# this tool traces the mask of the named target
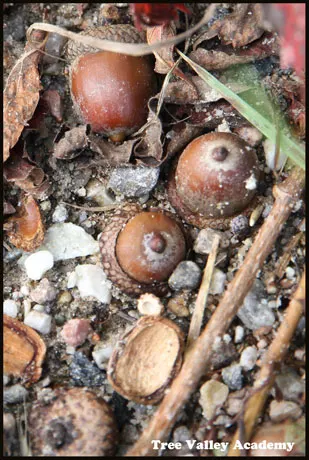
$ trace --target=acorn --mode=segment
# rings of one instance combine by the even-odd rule
[[[143,212],[138,205],[129,204],[116,211],[104,229],[100,239],[100,247],[104,271],[109,279],[127,294],[135,297],[145,292],[152,293],[159,296],[163,296],[169,291],[167,280],[179,262],[185,258],[188,244],[187,236],[181,223],[171,214],[158,209],[152,209]]]
[[[167,186],[169,199],[172,205],[186,222],[200,228],[209,227],[224,230],[229,228],[231,219],[240,213],[249,216],[256,204],[255,198],[260,172],[257,156],[253,148],[237,135],[231,133],[213,132],[198,137],[189,144],[182,153],[172,169]]]
[[[36,401],[32,407],[29,418],[29,428],[32,452],[32,456],[70,456],[74,457],[93,456],[105,456],[112,455],[115,451],[118,432],[113,413],[107,403],[102,399],[97,398],[95,394],[83,388],[75,388],[69,389],[59,388],[54,391],[54,395],[48,402]]]
[[[149,56],[139,57],[99,50],[70,40],[67,49],[67,55],[72,62],[70,70],[70,83],[71,95],[76,111],[84,122],[91,125],[93,132],[104,134],[116,142],[121,142],[129,135],[133,133],[146,123],[148,111],[147,104],[149,98],[153,96],[156,90],[154,67]],[[110,25],[87,29],[80,35],[88,35],[102,39],[116,41],[124,43],[143,43],[143,37],[132,25]]]

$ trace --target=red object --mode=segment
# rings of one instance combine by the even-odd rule
[[[184,4],[180,3],[132,3],[131,6],[131,11],[134,17],[135,27],[139,30],[146,27],[152,27],[167,24],[173,20],[176,20],[178,17],[178,10],[182,11],[185,13],[190,14],[190,12]]]

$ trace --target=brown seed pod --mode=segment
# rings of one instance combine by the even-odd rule
[[[121,141],[130,134],[136,131],[146,122],[148,113],[147,104],[149,98],[155,93],[155,76],[152,63],[149,57],[137,57],[94,49],[70,42],[68,46],[68,54],[71,59],[75,57],[70,70],[70,78],[71,96],[77,111],[85,123],[89,123],[94,132],[105,134],[115,141]],[[99,38],[127,43],[143,43],[141,35],[132,25],[109,25],[86,30],[81,33]]]
[[[93,456],[104,456],[113,455],[115,450],[118,432],[112,411],[106,402],[84,388],[76,388],[68,389],[60,388],[54,391],[55,396],[48,404],[38,401],[32,407],[29,419],[29,427],[32,452],[33,456],[70,456],[74,457]]]
[[[169,214],[160,210],[142,211],[138,205],[130,204],[117,211],[104,229],[100,241],[100,248],[102,256],[103,267],[109,279],[113,282],[123,291],[132,296],[138,296],[144,292],[153,293],[159,296],[165,295],[168,291],[167,280],[178,263],[186,257],[186,237],[182,225]]]
[[[177,167],[175,163],[168,182],[168,193],[170,201],[180,215],[189,223],[201,228],[208,226],[214,228],[225,229],[229,228],[230,218],[240,213],[249,215],[256,203],[254,199],[260,174],[257,157],[255,151],[239,137],[231,133],[213,132],[199,137],[190,143],[179,157]]]
[[[32,328],[9,316],[4,314],[3,321],[3,338],[4,350],[3,354],[4,364],[4,374],[20,377],[22,376],[27,386],[28,385],[39,380],[42,372],[42,365],[46,352],[46,347],[44,342],[39,335]]]
[[[132,330],[127,333],[117,344],[110,359],[107,372],[109,381],[115,390],[127,399],[143,404],[157,404],[163,397],[166,390],[178,373],[182,364],[182,358],[184,347],[184,336],[180,329],[171,321],[165,318],[154,316],[147,316],[140,319]]]

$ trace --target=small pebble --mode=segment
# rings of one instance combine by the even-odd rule
[[[187,306],[187,296],[182,293],[174,297],[169,300],[167,305],[167,309],[174,314],[179,317],[187,317],[191,314]]]
[[[57,304],[63,305],[65,304],[69,304],[72,300],[73,299],[71,293],[68,291],[63,291],[59,296],[57,300]],[[74,273],[75,275],[75,272]]]
[[[64,326],[61,332],[61,336],[66,344],[76,347],[82,345],[85,341],[87,337],[91,330],[90,324],[89,320],[83,319],[75,318],[68,321]]]
[[[222,371],[222,378],[224,382],[229,388],[231,390],[239,390],[242,388],[243,384],[242,367],[238,364],[233,364],[227,367],[225,367]]]
[[[266,340],[265,339],[261,339],[257,344],[258,349],[265,349],[267,346],[268,345]]]
[[[27,398],[28,392],[23,386],[19,384],[16,384],[9,387],[6,387],[3,392],[3,400],[4,404],[13,404],[22,402]]]
[[[45,308],[44,305],[37,304],[33,306],[33,310],[44,313],[45,312]]]
[[[18,305],[14,300],[8,299],[3,302],[3,313],[11,317],[16,318],[19,310]]]
[[[55,223],[61,223],[65,222],[68,218],[68,212],[65,206],[66,205],[60,204],[58,205],[57,205],[54,212],[52,216],[52,221]]]
[[[141,315],[148,315],[159,316],[163,313],[164,309],[164,305],[161,302],[159,298],[154,295],[149,293],[146,293],[139,297],[137,301],[137,308]]]
[[[244,349],[241,355],[240,362],[240,364],[244,370],[248,371],[253,369],[256,363],[258,355],[257,350],[255,347],[251,346]]]
[[[294,279],[295,275],[295,270],[291,267],[287,267],[285,271],[287,279],[291,280]]]
[[[67,288],[70,289],[74,288],[76,286],[77,282],[77,275],[75,271],[73,272],[69,272],[67,275]]]
[[[113,351],[113,347],[112,346],[108,346],[107,347],[105,343],[99,342],[101,343],[96,344],[92,353],[92,356],[97,366],[101,369],[106,369],[109,360]]]
[[[245,331],[243,327],[238,325],[235,329],[234,342],[237,343],[241,343],[244,337],[244,335]]]
[[[290,401],[280,401],[273,400],[270,405],[269,412],[270,417],[273,422],[277,423],[282,421],[287,418],[298,419],[302,414],[302,410],[299,405],[294,402]]]
[[[22,287],[21,285],[20,292],[21,293],[23,297],[27,297],[30,293],[30,290],[28,286],[24,285]]]
[[[231,230],[234,235],[242,235],[246,233],[248,231],[249,227],[249,221],[247,217],[243,215],[240,214],[232,219],[230,225]]]
[[[102,386],[106,381],[106,377],[96,365],[88,360],[88,359],[83,353],[79,352],[75,352],[73,356],[73,360],[71,364],[69,369],[72,380],[75,386],[93,387]]]
[[[214,295],[218,294],[222,294],[224,291],[226,278],[226,274],[219,269],[215,268],[213,272],[213,274],[210,286],[209,293]]]
[[[214,238],[217,234],[220,238],[221,241],[223,237],[223,233],[209,228],[205,229],[202,229],[199,233],[194,243],[194,244],[193,248],[196,253],[205,255],[210,253],[213,244]]]
[[[80,197],[85,197],[87,193],[86,189],[83,187],[81,187],[81,188],[77,190],[76,194]]]
[[[54,263],[54,258],[51,252],[47,250],[42,250],[30,255],[25,262],[25,267],[27,275],[30,279],[35,280],[40,280],[45,273],[53,267]]]
[[[255,330],[260,328],[264,326],[272,326],[275,321],[275,316],[272,310],[268,306],[267,301],[264,305],[261,300],[266,299],[266,293],[263,284],[257,279],[256,279],[253,286],[245,298],[243,305],[239,311],[237,315],[245,326],[251,330]]]
[[[228,387],[224,384],[220,382],[214,380],[210,380],[204,383],[200,389],[200,395],[199,402],[203,410],[203,415],[206,419],[210,420],[215,414],[218,408],[221,408],[228,396],[229,391]]]
[[[10,380],[10,376],[9,376],[5,374],[3,374],[3,386],[7,386],[9,384]]]
[[[305,391],[305,383],[297,373],[292,369],[286,369],[276,377],[276,383],[282,394],[284,399],[289,400],[296,401],[296,403]]]
[[[122,194],[128,197],[141,197],[151,191],[157,183],[159,176],[160,168],[147,167],[141,166],[131,167],[133,166],[121,166],[114,169],[111,174],[108,185],[107,187],[117,194]]]
[[[51,316],[45,313],[40,312],[33,310],[31,310],[25,318],[24,321],[25,324],[31,327],[39,332],[43,334],[48,334],[51,330],[51,320],[52,320]]]
[[[228,334],[224,334],[223,337],[223,341],[227,344],[231,342],[232,340],[231,336]]]
[[[111,292],[112,284],[107,278],[102,268],[96,265],[85,264],[76,266],[75,271],[77,278],[77,286],[79,290],[81,297],[87,297],[89,296],[94,297],[100,302],[108,304],[111,299]]]
[[[86,188],[87,190],[87,197],[88,199],[92,199],[100,206],[105,206],[116,203],[115,202],[115,198],[113,197],[111,193],[109,193],[107,189],[99,180],[95,179],[91,179],[88,183]]]
[[[183,261],[178,264],[168,281],[169,286],[174,290],[188,289],[192,290],[198,287],[200,283],[201,277],[201,270],[197,264],[191,261]]]
[[[43,211],[47,212],[51,210],[51,202],[48,200],[46,200],[42,202],[41,201],[40,206],[42,210]]]
[[[40,282],[36,288],[31,291],[30,296],[31,300],[40,304],[43,304],[47,302],[51,302],[55,299],[57,295],[57,291],[53,285],[51,284],[47,278],[43,278]]]

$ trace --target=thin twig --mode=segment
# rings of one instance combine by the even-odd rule
[[[157,453],[153,449],[151,441],[158,439],[165,442],[180,411],[198,385],[200,379],[206,372],[210,363],[213,352],[213,347],[217,338],[222,338],[242,304],[254,281],[258,272],[262,267],[293,208],[303,191],[305,180],[305,172],[296,166],[289,177],[282,183],[274,188],[273,192],[276,199],[272,209],[261,228],[242,265],[229,285],[219,305],[202,333],[193,346],[188,358],[184,362],[183,367],[168,391],[150,423],[134,446],[128,451],[127,456],[153,456]]]
[[[206,266],[204,272],[202,281],[195,304],[195,308],[192,316],[187,340],[187,351],[191,348],[196,339],[199,337],[203,319],[205,307],[206,307],[209,290],[213,274],[218,249],[220,241],[220,237],[216,234],[212,244],[211,251],[208,257]]]
[[[94,207],[90,207],[80,206],[69,203],[62,201],[61,204],[63,204],[67,206],[82,210],[89,212],[102,212],[114,209],[119,206],[119,203],[115,204],[105,205],[107,206]]]
[[[274,367],[276,363],[280,363],[283,359],[287,351],[294,333],[304,309],[305,297],[305,270],[298,287],[292,298],[286,311],[285,316],[277,332],[276,336],[263,357],[262,366],[253,387],[253,393],[245,404],[244,423],[245,437],[244,442],[249,440],[257,420],[264,406],[270,390],[274,383],[275,379]],[[228,456],[240,456],[241,451],[234,446],[239,437],[239,430],[237,430],[230,445]]]

